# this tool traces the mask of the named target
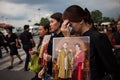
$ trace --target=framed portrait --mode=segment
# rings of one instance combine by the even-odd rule
[[[65,37],[53,38],[53,52],[52,56],[53,66],[53,76],[54,80],[62,79],[79,80],[90,80],[89,75],[89,57],[90,57],[89,53],[90,47],[90,40],[88,36],[84,37]]]
[[[39,56],[41,59],[43,57],[43,53],[46,53],[47,51],[48,44],[51,37],[51,35],[45,35],[43,39],[41,48]]]

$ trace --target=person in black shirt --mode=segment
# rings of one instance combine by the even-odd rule
[[[113,41],[112,39],[113,43],[112,41],[115,51],[115,53],[117,60],[118,64],[120,65],[120,20],[118,20],[117,23],[117,31],[113,33]]]
[[[113,79],[114,80],[119,80],[120,78],[116,78],[115,74],[120,73],[120,70],[114,55],[112,50],[112,46],[107,36],[104,34],[99,33],[95,27],[94,28],[93,24],[89,11],[88,12],[87,7],[85,10],[80,7],[81,6],[75,5],[73,5],[69,7],[64,11],[63,15],[63,19],[64,21],[61,27],[62,33],[63,31],[64,36],[71,36],[68,27],[69,29],[69,25],[71,25],[72,29],[72,35],[77,36],[89,36],[90,38],[90,79],[88,80],[111,80],[111,76],[108,76],[111,74]],[[108,73],[109,75],[107,75]]]
[[[18,38],[16,34],[14,33],[12,33],[12,27],[7,27],[9,28],[6,28],[7,33],[8,33],[6,37],[7,42],[10,49],[10,58],[11,64],[8,68],[8,69],[12,69],[13,67],[13,63],[14,59],[13,55],[16,55],[19,59],[20,60],[19,64],[21,64],[23,61],[18,53],[17,47],[19,47],[18,42]]]
[[[24,32],[22,34],[21,32],[20,39],[23,46],[23,48],[26,54],[26,57],[24,69],[26,71],[28,71],[28,65],[31,58],[31,55],[29,54],[29,50],[32,50],[32,44],[34,44],[33,36],[32,35],[29,31],[29,25],[25,25],[24,28]]]
[[[1,32],[0,33],[0,37],[2,44],[2,45],[5,49],[7,54],[8,52],[9,54],[9,51],[7,47],[7,43],[5,35]]]
[[[2,50],[1,50],[3,46],[3,44],[2,35],[3,35],[1,31],[0,32],[0,40],[1,38],[0,43],[0,58],[2,58]]]

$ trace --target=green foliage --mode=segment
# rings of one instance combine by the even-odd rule
[[[47,18],[42,17],[40,23],[41,24],[48,24],[49,23],[49,19]]]
[[[46,24],[50,23],[49,19],[47,18],[42,17],[39,23],[35,23],[34,25],[38,25],[39,26],[41,24]]]
[[[33,24],[39,26],[41,24],[38,23]]]
[[[120,15],[119,13],[117,21],[120,20]]]
[[[108,17],[103,17],[102,20],[102,22],[111,22],[112,20]]]
[[[98,10],[95,10],[91,12],[91,16],[92,20],[96,23],[98,23],[102,21],[102,12]]]

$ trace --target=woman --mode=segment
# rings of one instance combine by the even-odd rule
[[[50,33],[51,33],[51,38],[48,44],[47,53],[52,56],[52,45],[53,45],[53,39],[54,37],[63,37],[63,35],[60,29],[63,21],[62,19],[62,13],[59,12],[57,12],[53,14],[50,17]],[[49,74],[50,76],[52,76],[52,59],[51,60],[47,62],[47,68],[49,69],[47,70],[47,74]],[[46,58],[48,58],[46,57]],[[47,59],[46,59],[47,60]]]
[[[30,54],[38,54],[39,57],[39,54],[41,47],[43,39],[45,35],[49,34],[49,24],[40,24],[39,29],[39,43],[37,49],[37,51],[34,50],[30,51]],[[45,72],[45,67],[42,67],[40,71],[37,73],[36,73],[35,77],[32,78],[32,80],[42,80],[43,76],[43,75]],[[40,67],[42,63],[40,62],[42,61],[39,61]]]
[[[80,44],[78,43],[75,44],[75,48],[74,61],[74,65],[73,78],[75,80],[83,80],[83,70],[84,66],[85,54],[82,50]]]
[[[64,21],[61,27],[62,33],[63,31],[64,36],[71,36],[71,33],[69,31],[69,25],[71,25],[72,29],[72,35],[77,36],[89,36],[90,38],[90,80],[101,80],[105,78],[106,77],[106,73],[111,74],[115,74],[120,72],[114,55],[112,49],[110,42],[107,36],[103,34],[101,34],[95,29],[97,28],[94,28],[89,11],[86,8],[85,10],[79,6],[77,5],[73,5],[69,7],[64,11],[63,15],[63,19]]]
[[[62,13],[57,12],[57,13],[52,14],[50,17],[50,31],[53,35],[55,37],[63,37],[63,35],[60,29],[63,21],[62,18]]]
[[[18,38],[16,34],[12,33],[12,27],[7,27],[9,28],[6,28],[7,33],[8,33],[6,37],[6,39],[8,43],[8,45],[10,49],[10,60],[11,64],[8,68],[8,69],[12,69],[13,67],[13,65],[14,57],[12,56],[16,55],[19,59],[20,60],[19,64],[21,64],[23,61],[18,53],[17,47],[18,48],[19,47],[18,40]]]

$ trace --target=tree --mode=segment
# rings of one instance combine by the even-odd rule
[[[120,20],[120,15],[119,13],[117,20]]]
[[[49,19],[47,18],[42,17],[40,23],[41,24],[48,24],[49,23]]]
[[[94,23],[100,23],[102,20],[102,12],[98,10],[95,10],[91,12],[91,17]]]
[[[38,23],[33,24],[39,26],[41,24]]]
[[[108,17],[103,17],[102,20],[102,22],[111,22],[113,20]]]

